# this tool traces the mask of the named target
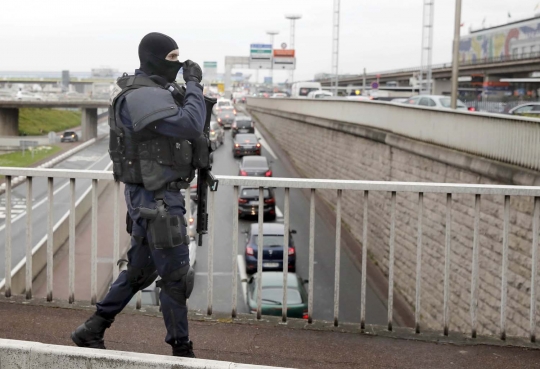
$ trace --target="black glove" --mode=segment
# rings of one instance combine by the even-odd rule
[[[202,79],[202,71],[199,65],[196,63],[190,60],[186,60],[183,64],[183,77],[186,83],[190,81],[194,81],[195,82],[200,83]]]

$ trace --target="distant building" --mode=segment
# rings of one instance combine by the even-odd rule
[[[471,30],[471,34],[461,37],[460,42],[460,58],[462,62],[475,62],[483,59],[504,60],[511,58],[521,59],[540,55],[540,17],[536,17],[488,28],[477,30]]]
[[[120,75],[117,69],[107,68],[93,68],[91,71],[91,77],[94,78],[114,78]]]

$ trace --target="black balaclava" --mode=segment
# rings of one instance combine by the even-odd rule
[[[153,32],[144,36],[139,45],[138,51],[140,62],[140,69],[148,75],[157,75],[163,77],[170,83],[174,82],[181,67],[182,67],[182,63],[175,61],[170,61],[165,59],[170,52],[178,48],[176,42],[170,37],[161,33]]]

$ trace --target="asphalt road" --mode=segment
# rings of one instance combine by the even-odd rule
[[[232,208],[234,199],[232,186],[221,186],[215,196],[215,242],[213,260],[214,266],[213,301],[213,311],[230,312],[232,305],[232,264],[237,262],[238,257],[232,254]],[[314,319],[333,320],[333,313],[335,245],[335,234],[317,213],[315,232],[315,255],[314,278],[310,283],[314,283]],[[349,322],[360,322],[361,273],[342,247],[340,269],[340,299],[339,320]],[[291,228],[298,231],[294,236],[297,253],[297,273],[305,279],[308,279],[309,235],[309,199],[299,190],[290,190],[290,210]],[[195,289],[189,300],[189,309],[200,309],[202,313],[206,313],[207,306],[208,260],[208,236],[204,246],[198,248],[195,267],[196,275]],[[213,173],[224,175],[238,175],[238,161],[232,157],[232,140],[230,131],[226,131],[224,145],[218,148],[214,155]],[[368,284],[367,289],[366,322],[374,324],[386,324],[387,310]],[[285,168],[263,137],[262,143],[263,155],[273,162],[272,167],[275,177],[293,177]],[[238,312],[248,313],[248,310],[238,275]],[[277,222],[284,221],[279,216],[283,211],[284,189],[276,189],[277,205],[279,209]],[[245,247],[245,234],[239,233],[238,252],[242,259]],[[247,229],[250,223],[257,222],[256,218],[250,220],[239,220],[239,231]]]
[[[25,257],[26,240],[26,210],[26,184],[21,184],[13,189],[12,195],[14,210],[11,220],[12,224],[12,269]],[[55,168],[68,170],[73,169],[104,170],[110,162],[108,151],[108,140],[105,138],[58,164]],[[33,205],[32,220],[33,245],[37,244],[41,239],[47,235],[48,217],[47,184],[47,178],[33,178],[33,196],[32,201]],[[53,202],[54,224],[69,211],[70,202],[69,179],[54,179]],[[0,224],[0,259],[4,261],[5,249],[5,219],[1,219]],[[91,185],[91,180],[77,180],[76,185],[76,195],[78,200]],[[3,261],[0,265],[0,280],[5,278],[5,266]],[[106,123],[99,126],[99,134],[106,133]],[[5,194],[1,196],[2,212],[5,208]]]

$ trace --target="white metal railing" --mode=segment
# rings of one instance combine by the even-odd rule
[[[259,187],[259,198],[263,198],[264,187],[284,188],[284,251],[288,248],[290,221],[290,189],[310,189],[309,226],[309,262],[308,323],[313,323],[314,291],[315,217],[315,195],[317,190],[332,190],[337,192],[335,254],[334,306],[334,325],[339,326],[340,263],[342,200],[343,191],[358,191],[363,193],[363,233],[360,319],[362,328],[365,328],[366,306],[366,263],[369,246],[369,197],[372,192],[391,193],[389,250],[388,267],[388,309],[387,326],[389,331],[393,329],[394,276],[396,222],[396,197],[398,193],[418,193],[417,208],[417,242],[415,304],[415,329],[418,334],[421,330],[421,313],[423,232],[422,227],[424,212],[424,194],[431,193],[446,194],[446,232],[444,267],[444,296],[442,316],[443,334],[449,335],[450,309],[450,255],[452,247],[452,197],[458,194],[475,194],[473,246],[470,301],[469,307],[470,319],[470,335],[474,338],[477,334],[479,286],[479,232],[481,197],[487,195],[504,195],[502,273],[500,308],[500,321],[498,327],[491,327],[494,331],[498,330],[501,339],[506,340],[507,324],[507,291],[510,203],[511,196],[525,196],[534,198],[534,204],[531,252],[532,256],[529,322],[529,340],[536,342],[537,313],[538,235],[540,228],[540,187],[396,182],[252,177],[218,176],[221,186],[233,186],[235,196],[231,203],[231,215],[234,223],[231,231],[232,251],[232,299],[231,314],[233,318],[237,316],[237,294],[238,278],[237,274],[238,236],[238,195],[240,186]],[[10,182],[13,176],[28,176],[28,189],[27,216],[31,219],[32,177],[48,177],[49,208],[48,236],[52,238],[53,182],[55,178],[70,178],[71,202],[71,213],[74,213],[75,180],[92,179],[91,303],[96,304],[97,246],[97,181],[113,181],[112,172],[75,170],[0,168],[0,175],[6,175],[6,219],[10,219],[12,190]],[[207,314],[212,316],[213,306],[215,205],[215,192],[209,192],[209,212]],[[5,247],[5,296],[11,296],[11,223],[6,220]],[[69,269],[70,302],[74,302],[74,287],[75,265],[74,261],[75,229],[74,221],[70,216]],[[114,226],[115,230],[113,243],[115,259],[119,257],[119,231],[120,227],[119,204],[120,183],[115,183]],[[47,300],[51,302],[53,295],[52,240],[48,239],[47,250]],[[263,202],[259,201],[258,217],[258,249],[263,250]],[[288,268],[283,268],[283,294],[282,321],[287,322],[287,290],[286,285]],[[27,292],[32,290],[32,271],[27,262],[26,277]],[[263,252],[257,252],[257,273],[260,281],[262,270]],[[259,282],[257,297],[257,319],[261,319],[261,286]],[[27,237],[26,248],[26,260],[31,260],[32,250],[31,237]],[[288,252],[283,252],[283,265],[288,265]],[[31,235],[31,221],[27,221],[27,235]],[[31,293],[25,296],[31,298]]]
[[[248,108],[275,115],[283,114],[293,119],[298,119],[307,123],[335,129],[335,122],[351,123],[360,126],[370,127],[393,133],[413,139],[512,164],[540,171],[540,119],[478,112],[457,111],[446,109],[437,109],[378,101],[360,101],[309,99],[266,99],[249,97]],[[348,129],[353,132],[354,127]]]

